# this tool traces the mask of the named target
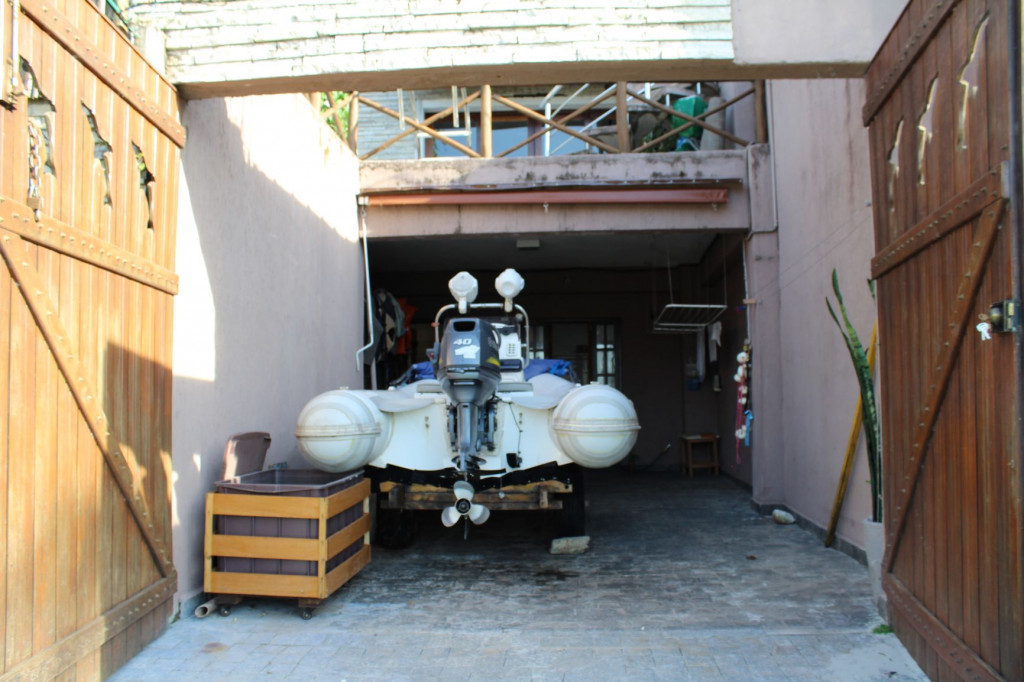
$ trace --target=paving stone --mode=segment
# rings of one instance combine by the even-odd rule
[[[555,519],[542,513],[495,512],[486,525],[472,528],[464,541],[462,528],[444,529],[434,514],[424,514],[416,543],[404,551],[375,548],[372,564],[318,608],[310,621],[300,620],[294,600],[249,599],[233,608],[231,616],[181,619],[111,678],[115,681],[163,679],[308,679],[396,681],[553,680],[560,682],[614,680],[831,680],[854,682],[895,679],[916,682],[926,679],[894,636],[870,633],[879,621],[872,604],[866,569],[848,556],[822,547],[816,536],[795,526],[781,526],[762,519],[750,508],[749,495],[725,478],[628,474],[617,470],[588,473],[588,530],[593,541],[586,555],[549,555]]]

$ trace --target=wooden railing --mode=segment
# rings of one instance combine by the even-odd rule
[[[353,150],[357,150],[360,105],[368,107],[398,121],[401,132],[359,156],[361,160],[370,158],[417,132],[434,139],[471,158],[498,158],[505,157],[547,134],[558,131],[583,142],[590,147],[609,154],[646,152],[679,135],[696,127],[743,147],[755,142],[766,142],[766,131],[762,82],[758,81],[749,89],[695,116],[677,110],[629,88],[625,82],[617,83],[568,113],[560,116],[548,116],[505,96],[493,93],[490,85],[483,85],[479,90],[453,98],[452,105],[419,121],[356,92],[339,99],[328,93],[329,107],[323,112],[325,117],[333,119],[335,128]],[[493,149],[493,108],[495,104],[539,124],[539,128],[514,145],[496,154]],[[749,97],[754,97],[756,129],[755,140],[748,140],[709,122],[708,118]],[[684,122],[635,146],[631,136],[630,113],[642,113],[629,110],[629,102],[640,103],[648,110]],[[469,106],[478,101],[479,145],[479,151],[432,126],[439,121],[447,119],[460,110],[469,112]],[[614,114],[615,145],[609,143],[607,130],[603,139],[586,131],[597,121],[590,121],[579,131],[571,125],[604,103],[601,120]],[[347,126],[343,126],[339,113],[344,109],[348,112]],[[604,104],[613,97],[614,103]]]

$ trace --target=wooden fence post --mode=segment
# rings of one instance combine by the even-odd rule
[[[492,99],[491,86],[485,83],[481,88],[480,136],[481,153],[484,158],[491,158],[493,154],[492,139]]]
[[[353,152],[358,155],[358,136],[359,114],[359,91],[353,91],[350,97],[349,108],[349,118],[348,145]]]
[[[754,102],[755,109],[756,139],[757,143],[763,144],[768,142],[766,107],[765,94],[765,80],[758,80],[754,82],[755,87]]]
[[[631,151],[630,135],[627,102],[627,82],[617,82],[616,87],[616,117],[617,145],[619,153],[626,153]]]

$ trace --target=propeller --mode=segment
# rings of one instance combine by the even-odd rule
[[[482,505],[473,503],[472,499],[475,491],[472,485],[465,481],[457,481],[453,486],[453,492],[456,498],[456,503],[442,510],[441,520],[445,527],[450,527],[456,524],[462,517],[466,517],[476,525],[484,524],[489,518],[490,514],[489,509]]]

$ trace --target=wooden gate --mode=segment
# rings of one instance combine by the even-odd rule
[[[868,73],[864,117],[871,143],[876,253],[871,266],[878,288],[885,487],[884,496],[887,547],[883,574],[893,628],[932,679],[1023,679],[1022,638],[1020,439],[1016,416],[1019,398],[1014,378],[1019,356],[1014,333],[995,334],[987,341],[976,328],[993,303],[1013,296],[1012,247],[1021,227],[1011,223],[1006,193],[1010,138],[1007,3],[1000,0],[912,0],[876,57]]]
[[[176,584],[170,545],[171,302],[178,283],[173,273],[179,150],[184,141],[175,92],[88,0],[23,0],[2,4],[3,70],[0,140],[0,448],[0,679],[90,679],[108,675],[163,630],[170,616]]]

